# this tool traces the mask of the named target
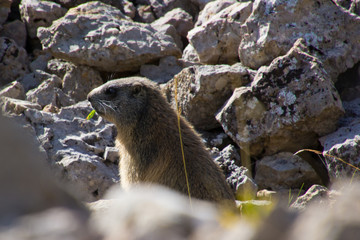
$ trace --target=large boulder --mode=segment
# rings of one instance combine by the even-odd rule
[[[256,162],[256,170],[255,181],[261,189],[281,190],[282,189],[300,189],[302,186],[306,189],[313,185],[321,182],[320,178],[317,175],[313,168],[304,160],[298,156],[291,154],[293,153],[283,152],[271,156],[267,156]]]
[[[237,1],[235,0],[215,0],[217,1],[212,1],[205,5],[204,7],[199,14],[199,15],[195,24],[196,27],[201,25],[206,22],[212,17],[219,12],[225,8],[226,8],[231,5],[237,3]]]
[[[30,0],[22,0],[20,6],[19,6],[23,22],[25,22],[28,34],[30,38],[36,38],[37,29],[40,27],[49,27],[53,21],[61,17],[66,13],[67,9],[61,7],[61,5],[50,1]]]
[[[78,207],[78,203],[58,185],[57,181],[50,172],[46,162],[46,155],[39,151],[39,143],[33,133],[33,131],[29,131],[22,127],[14,124],[17,121],[7,119],[0,114],[0,150],[1,154],[0,169],[0,189],[2,193],[0,200],[0,231],[7,229],[2,226],[7,226],[12,223],[17,218],[23,215],[45,210],[54,207],[65,207],[74,208]],[[0,239],[11,239],[5,238],[0,234]]]
[[[246,2],[242,3],[236,3],[229,6],[210,18],[209,20],[205,22],[200,26],[193,28],[188,34],[188,39],[190,43],[194,48],[198,55],[201,63],[212,64],[222,63],[233,64],[239,61],[237,50],[238,50],[241,38],[240,29],[241,25],[246,21],[247,17],[251,14],[252,8],[252,2]]]
[[[52,26],[38,29],[38,36],[41,41],[43,48],[49,50],[55,57],[67,60],[79,65],[85,65],[94,67],[102,71],[117,72],[132,71],[139,70],[140,66],[145,63],[157,60],[166,55],[181,56],[181,51],[176,46],[171,37],[158,32],[150,25],[137,23],[131,21],[117,9],[99,2],[89,2],[73,8],[63,17],[53,22]]]
[[[231,65],[206,65],[192,66],[184,69],[167,84],[166,93],[168,99],[175,108],[175,88],[177,83],[177,99],[182,112],[191,123],[195,125],[196,128],[208,130],[219,127],[219,123],[216,121],[215,116],[216,113],[230,96],[235,88],[248,84],[251,80],[254,74],[254,72],[249,69],[244,67],[240,64]]]
[[[116,129],[114,125],[107,123],[101,118],[94,117],[91,121],[85,120],[86,116],[90,113],[91,109],[88,102],[84,101],[72,106],[62,108],[58,114],[44,112],[33,109],[28,109],[23,112],[34,128],[36,135],[47,154],[49,160],[49,164],[53,166],[55,174],[77,188],[82,194],[82,199],[88,201],[92,201],[102,197],[104,193],[110,186],[119,181],[117,165],[113,163],[105,162],[103,158],[106,146],[114,146],[114,139],[116,135]]]
[[[169,24],[173,25],[180,36],[186,38],[188,31],[192,29],[194,25],[191,15],[185,11],[179,8],[177,8],[168,12],[162,17],[153,22],[152,25],[160,25]]]
[[[255,69],[268,64],[275,58],[284,54],[291,49],[295,41],[299,38],[304,38],[307,45],[310,47],[312,55],[316,56],[324,63],[324,67],[334,82],[338,74],[351,67],[360,60],[360,49],[357,47],[360,39],[360,17],[350,13],[332,1],[324,0],[316,1],[310,0],[288,1],[277,1],[255,0],[253,6],[253,10],[246,22],[241,28],[241,42],[238,50],[240,60],[244,65]]]
[[[88,221],[89,213],[69,192],[58,180],[50,170],[46,162],[46,154],[40,151],[40,145],[31,126],[22,118],[23,121],[17,118],[11,119],[6,119],[0,114],[0,150],[1,154],[0,169],[0,189],[2,196],[0,199],[0,239],[5,240],[24,239],[22,240],[39,239],[59,240],[64,239],[93,240],[98,239],[97,235],[88,225]],[[13,123],[17,122],[17,126]]]
[[[308,54],[303,40],[299,39],[291,50],[284,56],[275,59],[269,66],[260,68],[250,86],[237,88],[229,100],[216,117],[221,124],[225,132],[245,151],[254,156],[269,155],[282,151],[294,152],[303,148],[316,145],[319,136],[323,136],[335,130],[337,121],[343,113],[342,103],[330,77],[324,69],[318,59]]]

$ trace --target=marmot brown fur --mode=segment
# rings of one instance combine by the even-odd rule
[[[121,183],[124,188],[128,188],[131,184],[144,182],[160,184],[179,191],[187,195],[188,193],[185,175],[179,134],[177,113],[170,106],[155,84],[145,78],[133,77],[110,81],[91,91],[88,95],[88,99],[98,114],[107,120],[112,122],[116,125],[118,133],[116,142],[121,155],[120,164],[120,171]],[[221,202],[225,200],[234,201],[234,196],[218,167],[213,161],[206,149],[199,136],[185,119],[181,116],[181,131],[191,196],[200,199]]]

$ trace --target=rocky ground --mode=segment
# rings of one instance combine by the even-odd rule
[[[239,1],[233,0],[128,0],[75,1],[1,0],[0,5],[0,103],[2,115],[0,119],[0,239],[285,239],[357,239],[360,234],[359,200],[360,130],[360,0]],[[223,171],[238,200],[240,216],[217,208],[207,203],[193,200],[191,207],[187,198],[158,186],[137,188],[125,193],[119,187],[121,179],[117,167],[119,154],[114,146],[116,127],[96,115],[91,121],[85,119],[92,109],[86,99],[87,92],[108,80],[129,76],[144,76],[158,83],[170,103],[175,107],[175,86],[182,113],[201,134],[214,159]],[[304,148],[314,150],[323,154],[306,151],[293,155]]]

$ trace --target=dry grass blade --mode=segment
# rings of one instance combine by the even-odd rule
[[[178,81],[177,76],[174,77],[175,91],[174,89],[176,108],[177,112],[178,124],[179,134],[181,149],[183,162],[185,175],[187,187],[189,199],[191,209],[192,209],[192,205],[191,196],[190,190],[188,177],[186,165],[184,150],[183,145],[181,130],[181,120],[180,116],[181,112],[181,108],[179,106],[177,97],[178,95],[177,88],[178,90]]]
[[[309,149],[304,149],[300,150],[293,154],[295,155],[299,154],[299,153],[307,151],[307,152],[311,152],[321,155],[329,157],[332,157],[340,161],[345,164],[346,164],[355,169],[359,171],[360,171],[360,169],[357,167],[347,162],[340,158],[329,154],[325,154],[322,152],[317,150]]]

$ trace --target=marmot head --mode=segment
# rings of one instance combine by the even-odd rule
[[[118,127],[127,129],[132,126],[136,126],[136,124],[141,118],[145,116],[148,110],[148,96],[150,92],[155,90],[153,83],[145,78],[135,77],[133,78],[127,78],[114,80],[110,81],[94,89],[89,93],[87,98],[97,113],[105,119],[114,123]]]

